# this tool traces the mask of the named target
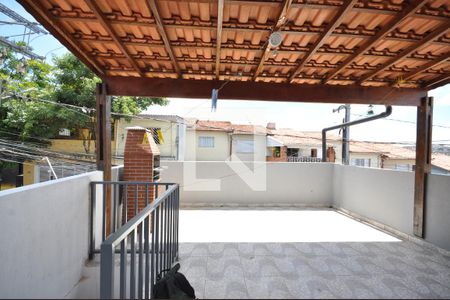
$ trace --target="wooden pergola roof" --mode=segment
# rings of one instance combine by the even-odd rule
[[[327,92],[352,91],[333,87],[345,85],[351,87],[381,87],[379,95],[396,87],[395,94],[429,90],[450,82],[450,0],[444,0],[188,0],[18,0],[26,9],[66,46],[106,82],[111,84],[115,94],[149,94],[148,90],[159,88],[162,96],[200,96],[199,89],[217,86],[218,81],[237,81],[226,88],[240,89],[245,87],[267,91],[275,87],[288,87],[293,98],[305,85],[328,87]],[[282,32],[283,40],[279,47],[271,48],[268,43],[269,34],[276,31]],[[183,91],[168,91],[182,85]],[[374,95],[371,103],[378,103]],[[355,89],[365,91],[374,89]],[[229,92],[231,98],[236,94]]]

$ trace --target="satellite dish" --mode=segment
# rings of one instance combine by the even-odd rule
[[[283,36],[281,32],[279,31],[275,31],[277,32],[273,32],[269,37],[269,44],[271,48],[275,48],[281,45],[283,38]]]

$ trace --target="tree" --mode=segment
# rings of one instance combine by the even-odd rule
[[[53,59],[54,67],[43,61],[35,60],[24,61],[19,59],[10,51],[2,50],[2,58],[0,75],[6,82],[4,90],[10,95],[8,101],[0,106],[0,131],[18,134],[17,138],[26,141],[32,140],[42,142],[41,138],[46,139],[56,137],[61,129],[69,129],[71,133],[82,137],[86,153],[90,152],[95,125],[95,86],[101,80],[73,55],[69,53]],[[153,105],[167,105],[168,101],[164,98],[132,97],[112,97],[112,108],[113,118],[119,118],[124,116],[128,119]]]
[[[95,86],[100,80],[98,77],[77,59],[74,55],[68,53],[60,57],[54,59],[55,68],[54,77],[55,89],[53,95],[55,102],[69,104],[78,107],[86,107],[85,111],[91,116],[87,119],[86,116],[73,111],[70,121],[64,128],[81,131],[84,147],[87,154],[90,150],[90,144],[92,133],[95,132],[95,113],[93,110],[95,107]],[[152,105],[167,105],[168,101],[164,98],[132,97],[112,97],[112,111],[114,120],[124,116],[129,120],[133,116],[138,114]]]

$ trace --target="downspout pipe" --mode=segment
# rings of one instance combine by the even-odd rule
[[[392,111],[392,106],[388,105],[386,108],[385,112],[365,118],[364,118],[349,122],[322,129],[322,161],[326,163],[326,157],[327,157],[326,153],[327,149],[327,139],[326,137],[327,131],[338,129],[355,125],[387,117],[391,115]]]

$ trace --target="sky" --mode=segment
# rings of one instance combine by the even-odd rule
[[[274,122],[278,128],[291,128],[307,131],[319,131],[323,128],[331,126],[342,122],[344,115],[343,109],[340,113],[333,113],[333,109],[340,105],[334,104],[321,104],[254,101],[220,100],[220,94],[216,112],[211,112],[211,101],[203,99],[191,99],[169,98],[170,104],[164,107],[152,106],[145,112],[152,114],[165,114],[178,115],[182,117],[210,120],[226,120],[238,124],[253,124],[265,126],[269,122]],[[406,107],[394,106],[392,114],[389,118],[358,125],[351,127],[350,132],[351,138],[356,140],[394,142],[414,142],[416,133],[415,123],[416,119],[416,107]],[[450,143],[450,84],[440,88],[430,91],[429,95],[434,97],[433,134],[433,141]],[[50,64],[53,55],[60,55],[68,51],[52,35],[39,36],[33,35],[30,40],[30,44],[36,54],[43,55]],[[35,20],[14,0],[0,0],[0,3],[4,4],[29,20]],[[0,36],[8,36],[18,34],[23,34],[23,26],[0,25]],[[351,121],[367,115],[368,105],[351,105]],[[375,114],[384,111],[384,106],[375,106],[374,109]],[[0,20],[10,20],[5,16],[0,14]],[[10,39],[22,40],[22,37],[15,37]]]

